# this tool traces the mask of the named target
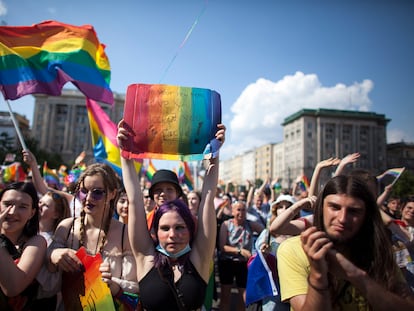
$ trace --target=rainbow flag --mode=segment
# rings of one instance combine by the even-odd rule
[[[217,131],[217,124],[221,123],[221,101],[220,96],[217,92],[206,89],[155,84],[133,84],[128,86],[125,102],[124,113],[125,126],[130,127],[135,135],[127,142],[122,154],[125,158],[148,158],[170,160],[179,160],[183,161],[200,160],[207,154],[217,156],[220,143],[214,138]]]
[[[310,183],[309,182],[308,177],[307,179],[306,175],[302,175],[301,180],[299,182],[299,186],[302,191],[307,191],[309,188]]]
[[[98,162],[103,162],[112,166],[119,176],[122,176],[120,153],[116,138],[117,132],[117,125],[111,121],[109,117],[96,101],[86,98],[86,104],[92,138],[92,142],[95,160]],[[138,173],[142,162],[137,161],[135,166]]]
[[[84,275],[84,281],[85,287],[83,293],[79,293],[79,297],[82,308],[82,310],[102,310],[115,311],[113,299],[108,285],[102,281],[101,273],[99,270],[100,264],[103,262],[100,253],[93,256],[88,255],[84,247],[81,247],[76,253],[77,256],[81,261],[85,270]]]
[[[99,42],[95,30],[91,25],[75,26],[54,21],[46,21],[32,26],[0,26],[0,87],[5,99],[15,100],[25,95],[38,93],[56,96],[60,95],[64,84],[70,81],[87,97],[102,102],[113,104],[113,95],[109,86],[110,80],[110,67],[108,59],[104,51],[105,46]]]
[[[148,166],[146,170],[146,175],[149,181],[151,181],[156,171],[156,169],[152,161],[150,159],[148,165]]]
[[[43,169],[43,178],[47,184],[51,184],[56,185],[59,189],[60,187],[60,180],[58,175],[55,170],[48,168],[47,163],[48,162],[44,162]]]
[[[383,173],[382,174],[377,176],[377,180],[381,181],[385,181],[383,180],[387,178],[385,177],[391,177],[389,178],[393,179],[391,183],[392,185],[395,184],[395,183],[404,171],[405,169],[405,167],[401,167],[403,168],[392,168],[387,170]]]
[[[188,188],[191,192],[194,188],[194,182],[189,164],[187,163],[189,162],[181,162],[181,164],[179,170],[178,177],[181,183],[187,185]]]
[[[1,167],[1,171],[2,179],[4,183],[19,181],[24,181],[27,175],[19,162],[15,162],[9,165],[5,165]]]

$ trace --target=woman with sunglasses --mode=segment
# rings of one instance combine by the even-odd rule
[[[155,242],[148,231],[143,199],[143,194],[134,167],[133,161],[121,157],[123,179],[129,200],[129,231],[132,247],[137,264],[137,273],[140,289],[140,297],[143,309],[152,310],[194,310],[202,307],[210,274],[210,266],[214,251],[216,238],[216,220],[214,206],[214,200],[218,179],[218,158],[210,159],[206,172],[202,188],[202,196],[196,223],[184,201],[176,198],[162,203],[155,212],[154,223]],[[124,141],[134,134],[124,127],[123,120],[118,125],[118,143],[122,150]],[[215,136],[223,144],[225,136],[225,126],[220,124]],[[162,188],[159,195],[164,195]]]
[[[47,245],[45,240],[42,236],[38,235],[39,225],[39,214],[38,199],[36,191],[32,183],[28,182],[18,182],[7,185],[0,195],[0,230],[1,228],[0,240],[0,310],[29,310],[36,296],[38,285],[35,279],[42,266],[45,257]]]
[[[54,240],[49,248],[50,268],[63,270],[62,294],[66,310],[76,310],[80,308],[79,296],[75,284],[83,279],[82,264],[75,252],[83,246],[88,254],[92,256],[101,253],[103,260],[100,269],[102,279],[109,287],[114,298],[118,302],[124,292],[137,293],[138,287],[136,280],[136,267],[134,258],[132,254],[126,225],[113,218],[117,196],[118,179],[113,169],[108,165],[101,163],[95,163],[87,167],[78,180],[75,190],[76,195],[83,207],[79,217],[64,219],[58,226],[55,232]]]

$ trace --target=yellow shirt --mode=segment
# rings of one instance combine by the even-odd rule
[[[298,295],[306,295],[308,290],[307,276],[310,274],[310,265],[306,255],[301,245],[300,236],[296,236],[283,241],[277,250],[277,258],[281,295],[281,299],[286,302],[291,298]],[[350,284],[344,281],[342,287],[341,294],[333,309],[335,310],[350,311],[357,310],[362,311],[367,310],[371,310],[367,300],[359,293],[357,289]]]

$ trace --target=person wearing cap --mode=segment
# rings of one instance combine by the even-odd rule
[[[154,225],[155,241],[146,228],[147,224],[143,200],[143,196],[135,170],[133,160],[121,158],[123,180],[130,202],[130,210],[128,230],[132,248],[137,264],[137,275],[140,291],[140,299],[143,309],[152,310],[191,310],[201,308],[203,303],[210,275],[210,261],[214,253],[216,237],[216,220],[214,206],[214,198],[218,181],[218,174],[219,158],[213,158],[207,160],[206,171],[202,187],[202,196],[196,223],[189,209],[180,198],[181,192],[176,176],[172,171],[160,170],[154,175],[150,193],[157,205],[154,217]],[[118,144],[122,150],[125,141],[133,132],[125,127],[122,120],[118,125]],[[225,139],[225,126],[219,123],[215,138],[222,144]]]

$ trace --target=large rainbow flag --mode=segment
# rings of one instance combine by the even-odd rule
[[[64,84],[70,81],[86,96],[98,101],[113,104],[113,95],[109,86],[110,80],[110,67],[108,59],[104,51],[105,46],[99,42],[94,29],[91,25],[75,26],[54,21],[46,21],[32,26],[0,26],[0,87],[5,99],[13,100],[29,94],[38,93],[59,96]]]
[[[94,152],[95,161],[107,163],[112,166],[119,176],[122,176],[120,153],[116,138],[117,132],[117,125],[111,121],[109,117],[99,105],[98,103],[90,99],[86,99],[86,104],[92,138],[92,144]],[[135,162],[136,171],[139,172],[142,162]]]
[[[201,160],[205,154],[216,156],[219,144],[215,137],[217,130],[217,124],[221,123],[221,101],[220,96],[217,92],[206,89],[155,84],[133,84],[128,87],[125,100],[124,115],[125,125],[133,130],[134,134],[126,144],[122,153],[125,158],[147,158],[188,161],[193,160]]]

